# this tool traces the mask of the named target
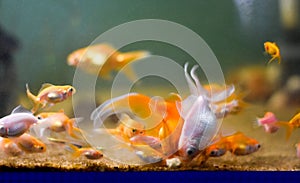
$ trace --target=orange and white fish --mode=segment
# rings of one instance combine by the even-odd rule
[[[36,134],[41,138],[44,136],[44,130],[48,129],[55,132],[61,132],[66,131],[71,137],[80,139],[82,137],[78,135],[81,134],[81,130],[75,126],[76,117],[71,119],[65,114],[63,110],[58,111],[60,112],[43,112],[36,115],[37,118],[42,120],[44,121],[37,124],[38,125],[33,126],[33,128]],[[73,132],[78,132],[77,134]]]
[[[132,137],[133,137],[137,135],[141,135],[145,134],[145,126],[142,124],[132,119],[126,114],[122,114],[119,120],[120,122],[120,124],[114,129],[106,129],[108,132],[114,135],[120,136],[127,140]]]
[[[33,95],[30,91],[27,83],[26,86],[26,90],[28,98],[33,101],[34,106],[31,111],[34,113],[39,109],[40,105],[42,105],[41,108],[45,108],[48,104],[49,106],[49,107],[55,104],[63,101],[74,94],[75,94],[76,91],[74,87],[69,85],[53,85],[48,83],[44,83],[46,84],[43,84],[37,96]]]
[[[218,157],[223,155],[228,151],[235,155],[248,155],[252,153],[257,151],[260,147],[260,145],[258,141],[252,138],[248,137],[241,132],[237,132],[233,134],[226,136],[221,136],[219,140],[218,140],[213,144],[206,148],[206,155],[213,157]]]
[[[115,48],[108,44],[102,43],[104,44],[97,44],[76,50],[68,55],[67,62],[70,66],[78,67],[83,70],[87,72],[92,74],[97,75],[102,78],[107,80],[111,79],[111,75],[110,75],[112,71],[119,71],[127,64],[134,61],[147,57],[150,53],[146,51],[135,51],[127,52],[123,53],[116,50]],[[126,70],[124,67],[124,73],[130,80],[135,81],[136,77],[135,73],[132,71],[131,67],[126,66]]]
[[[280,50],[276,43],[274,42],[265,42],[264,44],[265,52],[271,56],[272,58],[269,60],[268,64],[275,60],[276,59],[277,59],[279,64],[281,63],[281,59]]]
[[[300,127],[300,113],[298,113],[294,116],[293,117],[293,118],[287,122],[288,121],[279,121],[274,124],[285,127],[287,131],[286,134],[286,139],[290,139],[289,138],[291,135],[293,131],[294,129],[295,131],[295,129]]]
[[[223,114],[221,117],[225,117],[229,114],[236,114],[240,112],[246,107],[249,105],[249,104],[244,101],[243,99],[246,95],[243,93],[237,93],[235,87],[232,86],[234,85],[222,86],[221,85],[214,83],[210,84],[208,84],[203,86],[206,91],[207,89],[208,94],[211,96],[221,92],[230,88],[232,88],[233,89],[229,92],[232,92],[230,96],[229,96],[223,101],[211,104],[216,115]]]
[[[24,134],[16,138],[13,138],[12,141],[21,149],[25,152],[28,153],[41,153],[46,151],[46,146],[43,142],[32,136],[26,133],[24,133]]]

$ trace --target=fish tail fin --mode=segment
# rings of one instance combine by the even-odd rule
[[[40,103],[37,98],[36,96],[31,93],[27,82],[26,85],[26,89],[27,97],[32,101],[34,106],[33,107],[31,111],[33,112],[31,113],[34,113],[38,110]]]
[[[72,158],[74,158],[74,159],[79,157],[82,153],[79,149],[79,148],[72,144],[68,143],[66,144],[66,149],[71,151],[72,153]]]
[[[286,140],[288,140],[289,139],[291,135],[293,130],[294,130],[294,127],[293,126],[288,123],[290,122],[281,121],[279,121],[274,124],[280,126],[287,128],[286,129]]]
[[[268,64],[269,64],[277,58],[277,56],[276,58],[275,56],[271,58],[268,62]]]
[[[281,56],[278,56],[278,64],[282,63],[281,62]]]
[[[125,64],[129,63],[133,61],[137,61],[138,60],[146,57],[150,55],[150,53],[146,51],[131,51],[133,52],[122,53],[120,56]],[[131,66],[127,66],[123,68],[123,72],[129,80],[134,82],[135,81],[138,79],[135,72],[134,71]]]

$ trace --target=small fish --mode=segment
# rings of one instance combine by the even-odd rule
[[[231,93],[232,94],[222,101],[216,103],[212,103],[212,108],[217,117],[220,118],[226,117],[229,114],[236,114],[240,112],[246,107],[249,105],[242,99],[246,96],[244,93],[237,93],[235,89],[232,85],[224,86],[219,85],[215,83],[211,83],[213,84],[208,84],[203,86],[207,91],[209,94],[209,96],[211,96],[217,93],[221,92],[225,90],[229,90]],[[231,89],[231,90],[228,89],[232,88]]]
[[[3,137],[17,137],[21,135],[27,131],[32,125],[37,123],[38,122],[38,118],[35,117],[32,113],[21,106],[18,106],[13,110],[11,114],[4,117],[0,119],[0,136]]]
[[[66,131],[71,137],[79,139],[82,137],[78,135],[73,132],[79,132],[77,133],[81,134],[81,130],[75,126],[76,119],[74,118],[70,119],[64,112],[65,111],[61,110],[58,112],[44,112],[40,113],[37,115],[35,116],[39,119],[44,121],[39,123],[33,127],[36,134],[40,134],[37,136],[42,137],[44,136],[43,131],[44,133],[44,130],[48,129],[55,132],[61,132]]]
[[[18,156],[23,154],[23,152],[11,139],[5,138],[0,138],[0,149],[4,151],[3,152],[9,156]]]
[[[143,135],[137,135],[132,137],[131,136],[130,140],[132,143],[137,144],[141,144],[148,145],[154,149],[160,151],[161,151],[162,146],[161,143],[160,139],[155,137]]]
[[[112,71],[119,71],[127,64],[134,61],[147,57],[150,53],[146,51],[137,51],[127,52],[123,53],[118,51],[110,45],[102,43],[104,44],[97,44],[76,50],[70,54],[67,59],[67,63],[72,66],[77,67],[87,72],[98,76],[104,79],[109,80],[111,79],[111,75],[110,75]],[[122,70],[128,78],[133,81],[137,78],[135,74],[130,67],[126,66],[126,70]]]
[[[241,132],[237,132],[225,138],[230,143],[230,147],[229,150],[232,154],[237,155],[248,155],[252,153],[257,151],[260,147],[260,145],[258,141],[252,138],[248,137]]]
[[[26,84],[26,90],[28,98],[33,101],[34,105],[34,106],[31,111],[34,113],[40,108],[40,105],[42,105],[41,108],[45,108],[48,104],[50,107],[57,103],[61,102],[65,100],[76,92],[75,88],[69,85],[53,85],[48,83],[44,83],[46,84],[43,84],[37,96],[34,95],[30,92],[28,84]]]
[[[12,139],[13,142],[21,149],[25,152],[28,153],[41,153],[46,151],[46,146],[43,142],[32,136],[26,133],[24,133],[24,134],[18,137]]]
[[[223,136],[221,136],[218,140],[214,140],[217,141],[211,145],[205,150],[207,155],[211,157],[218,157],[223,156],[229,150],[232,154],[240,156],[241,155],[248,155],[252,153],[257,151],[260,147],[260,146],[259,142],[254,139],[250,138],[246,136],[241,132],[237,132],[231,135]]]
[[[76,146],[72,144],[68,143],[66,144],[67,148],[70,148],[73,152],[72,157],[75,158],[79,157],[79,156],[83,155],[87,158],[92,160],[99,159],[102,157],[103,157],[103,153],[99,150],[97,150],[91,147],[83,147],[79,148]]]
[[[287,131],[286,134],[286,139],[288,140],[292,133],[295,129],[300,127],[300,113],[297,113],[291,120],[287,122],[288,121],[279,121],[274,124],[285,127]]]
[[[275,124],[278,122],[278,121],[274,113],[270,112],[266,112],[264,116],[265,117],[260,118],[256,118],[256,124],[259,126],[263,126],[265,130],[265,132],[270,133],[274,133],[278,131],[279,127],[279,126]]]
[[[275,60],[276,59],[277,59],[279,64],[281,63],[281,59],[280,50],[276,43],[274,42],[265,42],[264,44],[265,52],[271,56],[272,58],[269,60],[268,64]]]

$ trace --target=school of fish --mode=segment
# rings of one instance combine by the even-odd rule
[[[104,131],[124,142],[132,149],[141,160],[150,163],[153,159],[163,162],[170,167],[176,167],[198,161],[198,156],[213,157],[220,157],[229,152],[237,157],[251,154],[259,150],[261,145],[257,140],[247,136],[243,132],[237,131],[226,135],[221,128],[222,120],[229,115],[238,115],[248,104],[243,101],[244,93],[238,93],[234,85],[225,85],[213,83],[205,85],[201,84],[196,72],[198,68],[197,64],[189,70],[189,64],[185,63],[183,70],[190,94],[186,96],[181,96],[176,93],[170,93],[168,97],[163,98],[159,96],[149,96],[139,93],[128,93],[105,101],[91,113],[90,118],[93,122],[95,132]],[[0,119],[0,148],[8,156],[20,156],[27,153],[41,153],[46,152],[48,144],[56,144],[63,145],[66,151],[71,153],[73,158],[84,156],[89,159],[94,160],[103,157],[102,149],[91,146],[84,138],[84,130],[77,126],[78,121],[84,121],[84,119],[67,117],[63,109],[56,111],[51,111],[51,107],[70,98],[76,93],[76,89],[70,85],[56,85],[45,83],[35,96],[31,91],[26,83],[26,95],[33,105],[31,110],[18,105],[11,113]],[[98,75],[101,79],[111,79],[111,71],[121,71],[123,66],[148,56],[150,52],[142,50],[129,52],[120,52],[108,44],[103,43],[90,46],[76,50],[68,56],[67,63],[72,66],[80,68],[89,73]],[[300,113],[296,114],[290,121],[279,121],[273,112],[266,112],[264,116],[256,119],[256,125],[263,127],[266,133],[276,133],[281,126],[287,129],[286,138],[288,139],[293,131],[300,126]],[[278,46],[271,42],[264,42],[264,49],[272,57],[268,64],[277,59],[280,64],[281,58]],[[117,115],[119,122],[115,128],[104,128],[103,124],[111,115]],[[130,68],[124,71],[129,80],[135,80],[135,72]],[[145,146],[155,153],[155,157],[147,154]],[[300,159],[300,143],[296,145],[297,155]],[[64,134],[58,139],[55,134]]]

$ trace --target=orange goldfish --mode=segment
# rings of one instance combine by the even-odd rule
[[[91,159],[98,159],[102,157],[103,155],[103,153],[102,152],[91,147],[83,147],[79,148],[76,146],[72,144],[67,144],[67,146],[71,148],[73,152],[72,157],[75,158],[79,157],[80,155],[84,155],[86,158]]]
[[[215,113],[218,114],[223,112],[224,113],[224,117],[228,114],[236,114],[243,110],[244,108],[248,106],[248,104],[242,99],[246,96],[245,95],[244,93],[238,93],[234,91],[234,92],[224,100],[214,104],[215,108]],[[222,92],[222,91],[227,89],[233,86],[225,86],[225,87],[215,83],[210,84],[202,86],[206,89],[210,96],[214,94],[216,94]]]
[[[98,159],[102,157],[103,155],[101,151],[93,148],[88,144],[86,142],[85,144],[80,141],[76,140],[77,141],[72,141],[64,139],[48,138],[49,141],[62,144],[65,146],[66,150],[71,151],[72,153],[72,157],[75,158],[79,157],[80,155],[84,155],[86,158],[91,159]]]
[[[272,58],[269,60],[268,64],[275,60],[276,59],[277,59],[279,64],[280,64],[281,60],[280,50],[276,43],[274,42],[265,42],[264,44],[265,52],[269,54]]]
[[[289,121],[288,122],[284,121],[279,121],[274,124],[281,126],[286,127],[287,132],[286,133],[286,139],[288,140],[291,135],[293,130],[300,127],[300,113],[297,114]]]
[[[13,142],[21,149],[25,152],[28,153],[41,153],[46,151],[46,145],[42,142],[36,138],[26,133],[25,133],[19,137],[15,138],[12,139]]]
[[[218,157],[223,155],[228,151],[235,155],[247,155],[257,151],[260,147],[260,146],[259,142],[254,139],[250,138],[246,136],[241,132],[237,132],[233,134],[226,136],[221,136],[219,140],[213,144],[206,148],[206,155],[213,157]]]
[[[141,135],[145,133],[145,129],[144,125],[136,121],[131,119],[128,115],[124,114],[122,114],[120,120],[121,123],[120,124],[116,129],[108,129],[110,133],[115,134],[122,134],[120,135],[126,138],[130,138],[136,135]]]
[[[122,69],[125,65],[129,63],[143,58],[148,56],[150,52],[144,51],[135,51],[123,53],[118,51],[114,48],[108,44],[96,44],[83,48],[79,49],[73,52],[68,56],[67,61],[69,65],[81,68],[87,72],[98,76],[104,79],[111,79],[110,75],[111,71],[118,71]],[[124,70],[125,75],[131,80],[133,81],[137,78],[135,74],[130,67],[126,67],[126,70]]]
[[[49,129],[52,131],[57,132],[61,132],[66,131],[71,137],[80,139],[81,137],[74,133],[74,131],[81,133],[81,130],[75,126],[75,123],[76,119],[74,118],[70,119],[67,115],[66,116],[63,110],[58,111],[60,112],[44,112],[40,113],[37,115],[35,116],[39,119],[43,119],[43,122],[42,122],[38,124],[33,127],[36,133],[42,138],[43,136],[43,132],[45,129]]]
[[[57,103],[61,102],[65,100],[76,92],[75,88],[69,85],[61,85],[63,86],[58,85],[56,86],[48,83],[44,83],[46,84],[43,84],[37,96],[33,95],[30,91],[27,83],[26,86],[26,90],[28,98],[32,100],[34,104],[34,106],[32,110],[31,110],[34,114],[39,108],[41,104],[43,106],[40,108],[45,108],[48,104],[49,106],[49,107]]]
[[[0,145],[0,149],[2,149],[4,153],[10,156],[18,156],[22,154],[23,152],[11,139],[5,138],[1,138]]]

